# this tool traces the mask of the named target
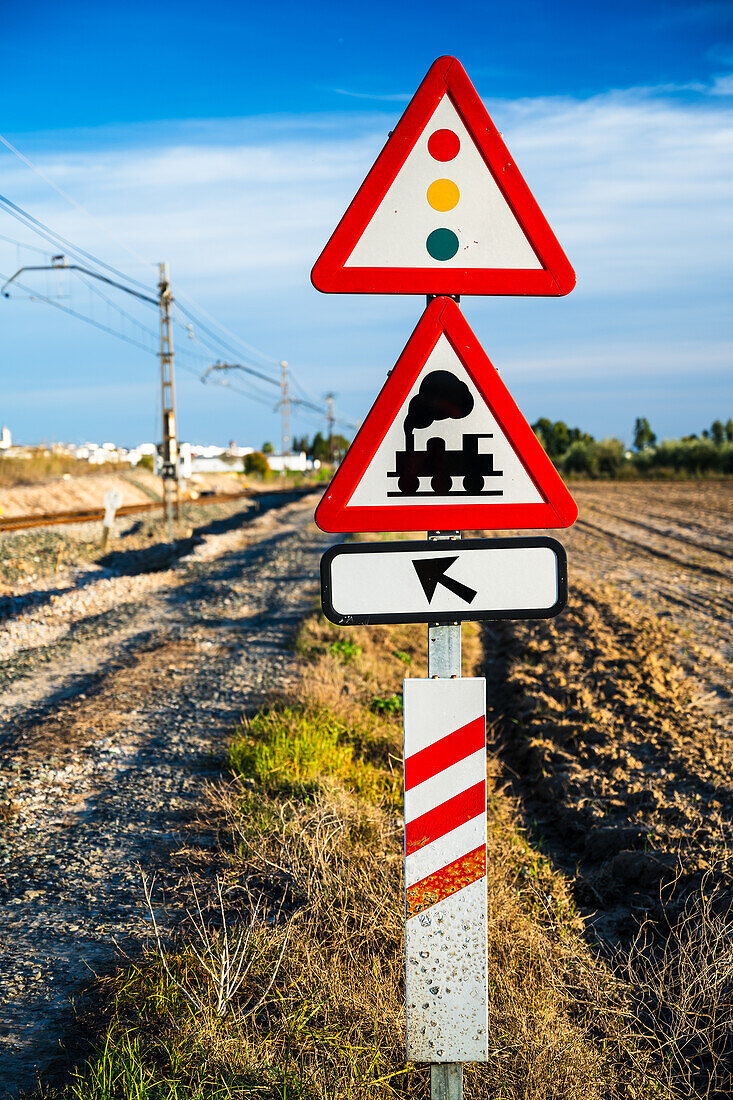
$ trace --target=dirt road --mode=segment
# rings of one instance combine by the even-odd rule
[[[123,576],[100,570],[55,578],[51,589],[6,610],[2,641],[0,787],[6,797],[4,819],[0,824],[0,1095],[13,1095],[56,1056],[73,995],[114,961],[115,948],[137,943],[146,929],[139,866],[157,874],[160,891],[173,890],[184,860],[186,868],[200,864],[215,874],[214,841],[196,821],[207,777],[218,774],[224,740],[241,714],[286,684],[295,658],[288,647],[296,624],[316,597],[317,559],[325,539],[312,527],[313,496],[253,518],[243,508],[240,526],[221,534],[210,534],[172,568]]]

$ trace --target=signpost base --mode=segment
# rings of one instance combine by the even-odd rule
[[[462,1063],[431,1064],[431,1100],[463,1100],[463,1067]]]

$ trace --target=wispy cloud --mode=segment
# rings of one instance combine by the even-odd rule
[[[730,73],[716,77],[710,90],[712,95],[721,96],[733,96],[733,74]]]
[[[706,90],[629,89],[583,99],[567,97],[491,101],[488,108],[579,274],[568,318],[584,332],[581,352],[565,355],[572,332],[522,331],[521,353],[512,361],[524,372],[551,361],[558,380],[619,369],[628,385],[694,370],[718,374],[732,353],[722,330],[731,288],[733,140],[732,77],[721,77]],[[157,124],[153,130],[116,129],[114,143],[103,133],[68,136],[63,148],[49,149],[49,140],[17,135],[14,140],[45,172],[139,252],[152,260],[169,259],[176,282],[243,335],[279,356],[296,343],[294,358],[313,364],[313,383],[320,386],[327,338],[323,327],[355,316],[396,315],[394,303],[319,299],[308,287],[310,267],[393,127],[400,109],[379,112],[253,120]],[[0,188],[64,234],[141,276],[141,270],[98,228],[6,153],[0,157]],[[349,366],[374,358],[382,378],[386,343],[376,324],[330,354],[344,364],[339,382],[348,402]],[[0,272],[17,258],[16,250],[0,241]],[[28,338],[5,310],[12,345]],[[23,233],[2,216],[0,233]],[[602,348],[587,336],[597,324]],[[549,316],[538,302],[532,316]],[[349,414],[360,418],[365,409],[353,406]],[[472,310],[490,309],[478,301]]]
[[[410,97],[409,93],[378,94],[374,93],[362,92],[341,88],[331,88],[329,90],[338,95],[361,100],[369,100],[381,102],[388,102],[405,103],[409,101]]]

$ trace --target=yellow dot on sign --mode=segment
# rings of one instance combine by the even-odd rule
[[[440,179],[433,182],[429,187],[427,191],[427,199],[431,207],[438,211],[447,211],[451,210],[458,204],[460,197],[460,191],[457,185],[453,181],[446,179]]]

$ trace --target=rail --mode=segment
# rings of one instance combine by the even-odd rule
[[[104,507],[99,508],[4,517],[0,517],[0,533],[4,531],[13,531],[42,526],[70,524],[103,520],[105,513]],[[238,493],[209,493],[196,498],[182,499],[183,504],[200,505],[226,503],[258,495],[258,490],[246,490]],[[163,509],[163,501],[154,501],[139,504],[123,505],[116,510],[117,517],[149,512]],[[268,492],[279,491],[268,489]]]

